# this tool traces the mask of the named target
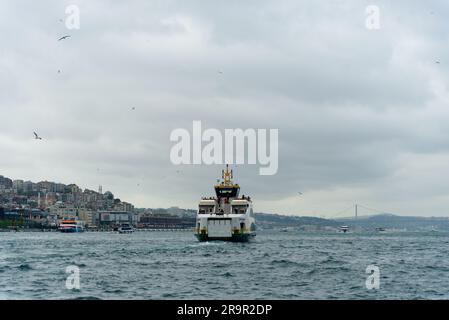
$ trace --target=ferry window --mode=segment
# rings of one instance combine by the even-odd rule
[[[201,214],[212,213],[213,211],[214,206],[204,205],[200,206],[199,207],[199,212],[197,213]]]
[[[247,206],[245,205],[237,205],[233,206],[233,213],[236,214],[245,214],[247,209]]]

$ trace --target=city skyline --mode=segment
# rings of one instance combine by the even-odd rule
[[[72,215],[78,209],[84,209],[93,212],[110,209],[117,212],[135,212],[154,212],[158,214],[159,210],[166,213],[177,214],[188,212],[196,212],[198,208],[181,208],[175,205],[163,208],[159,207],[136,207],[132,204],[117,197],[109,190],[103,191],[103,186],[99,185],[97,190],[81,187],[74,183],[66,183],[44,180],[36,182],[22,179],[14,179],[0,174],[0,208],[2,208],[2,199],[4,208],[15,209],[29,209],[36,208],[44,210],[48,210],[60,204],[65,208],[69,207],[71,211],[67,214]],[[337,219],[355,217],[371,217],[377,215],[394,215],[393,213],[371,208],[360,204],[354,203],[349,207],[342,210],[336,214],[326,216],[321,214],[318,218],[333,219]],[[91,200],[97,201],[95,195],[111,200],[110,206],[92,206]],[[67,193],[78,194],[80,202],[75,202],[73,198],[67,199],[60,196]],[[294,214],[286,214],[282,212],[258,212],[264,214],[286,216],[302,216]],[[11,200],[17,197],[23,197],[26,202],[15,202]],[[369,214],[360,214],[360,210],[367,210]],[[311,217],[314,215],[307,214],[302,217]],[[30,201],[35,202],[34,206],[29,204]],[[87,199],[82,196],[87,194]],[[303,195],[300,191],[298,195]],[[14,192],[12,195],[10,191]]]

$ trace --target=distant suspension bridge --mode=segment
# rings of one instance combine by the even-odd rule
[[[393,214],[390,212],[388,212],[384,210],[374,209],[376,208],[371,208],[367,206],[359,204],[354,204],[347,208],[329,216],[326,217],[329,218],[347,218],[352,216],[356,219],[360,216],[368,216],[376,214]]]

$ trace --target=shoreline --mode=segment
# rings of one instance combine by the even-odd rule
[[[14,230],[0,229],[0,233],[23,233],[27,232],[34,233],[60,233],[60,231],[55,229],[24,229]],[[133,231],[138,232],[153,232],[157,231],[172,232],[192,232],[195,230],[193,229],[136,229]],[[109,230],[86,230],[80,233],[88,233],[109,232],[118,233],[118,231],[115,231],[111,229]]]

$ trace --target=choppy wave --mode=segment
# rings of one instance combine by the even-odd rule
[[[254,242],[243,244],[223,242],[198,242],[191,233],[140,232],[127,236],[119,236],[113,233],[87,233],[68,236],[57,233],[0,233],[0,251],[2,255],[0,265],[0,298],[21,299],[202,299],[206,296],[212,299],[417,299],[425,298],[434,299],[449,298],[449,262],[446,258],[449,235],[442,233],[424,236],[420,234],[352,235],[285,233],[264,230],[259,233]],[[376,291],[366,289],[366,267],[373,264],[379,266],[381,275],[380,289]],[[66,280],[71,275],[65,272],[68,265],[80,267],[80,290],[66,289]]]
[[[19,269],[21,271],[28,271],[33,269],[30,264],[24,263],[26,264],[21,264],[16,268]]]

